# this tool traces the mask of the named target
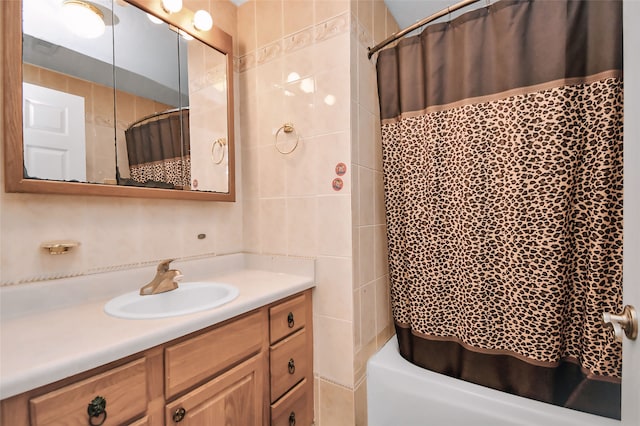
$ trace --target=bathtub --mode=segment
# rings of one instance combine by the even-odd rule
[[[556,406],[520,397],[439,374],[416,366],[403,359],[399,354],[397,341],[395,335],[383,348],[367,362],[367,388],[368,422],[369,426],[512,426],[516,425],[549,426],[573,425],[578,426],[619,426],[619,421]]]

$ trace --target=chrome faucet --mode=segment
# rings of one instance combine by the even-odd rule
[[[169,269],[169,264],[175,259],[169,259],[161,262],[158,266],[156,275],[151,282],[140,289],[140,295],[151,295],[170,291],[178,288],[178,283],[175,281],[179,281],[183,276],[179,270],[173,269]]]

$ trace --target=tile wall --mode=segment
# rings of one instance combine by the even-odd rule
[[[238,252],[242,250],[242,227],[243,203],[218,203],[189,201],[159,200],[31,194],[10,194],[0,191],[0,285],[10,285],[37,280],[76,275],[132,267],[174,257],[187,257]],[[185,6],[193,10],[202,8],[210,10],[215,21],[236,39],[236,6],[228,1],[184,1]],[[43,241],[69,239],[81,242],[79,249],[63,256],[51,256],[38,247]],[[238,159],[237,193],[242,198],[241,163]],[[0,162],[0,185],[4,187],[3,162]],[[208,235],[204,240],[196,238],[201,233]],[[4,106],[0,104],[0,114],[4,114]]]
[[[315,257],[317,271],[314,298],[314,323],[316,391],[316,424],[332,426],[366,425],[365,362],[392,334],[389,310],[387,270],[378,109],[374,65],[367,59],[366,48],[396,30],[397,26],[381,1],[283,0],[252,0],[238,7],[238,36],[244,196],[244,250],[257,253]],[[280,128],[289,122],[294,124],[296,135],[285,135]],[[279,153],[275,146],[277,136],[278,148],[287,151],[299,136],[298,147],[290,154]],[[346,174],[338,175],[335,167],[340,163],[346,166]],[[335,178],[342,179],[342,189],[334,189]]]
[[[352,170],[354,174],[352,196],[353,223],[354,307],[354,377],[356,425],[366,425],[366,362],[394,334],[393,323],[391,317],[383,184],[380,124],[375,65],[375,56],[371,61],[367,57],[368,49],[400,29],[382,1],[352,1],[351,59],[352,141]]]

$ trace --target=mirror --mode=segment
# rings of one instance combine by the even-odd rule
[[[59,19],[62,0],[30,0],[21,2],[3,2],[4,48],[10,60],[4,62],[5,140],[5,179],[7,192],[31,192],[231,201],[235,200],[231,37],[215,27],[207,32],[193,28],[193,12],[185,9],[170,15],[162,9],[159,0],[94,0],[86,3],[99,10],[105,24],[103,33],[92,38],[76,35],[76,26],[67,26]]]

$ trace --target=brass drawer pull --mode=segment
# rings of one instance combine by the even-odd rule
[[[87,412],[89,417],[88,420],[88,424],[91,426],[99,426],[103,424],[107,418],[106,405],[106,399],[101,396],[96,396],[88,405]]]
[[[295,365],[294,360],[292,357],[288,362],[288,370],[289,374],[294,374],[295,372]]]
[[[295,426],[296,422],[295,416],[295,412],[291,412],[289,418],[289,426]]]
[[[184,408],[180,407],[181,408],[176,409],[172,417],[173,421],[177,423],[182,421],[184,418],[186,414],[186,410]]]
[[[291,312],[289,312],[287,318],[288,327],[291,328],[293,328],[295,324],[294,318],[294,314]]]

